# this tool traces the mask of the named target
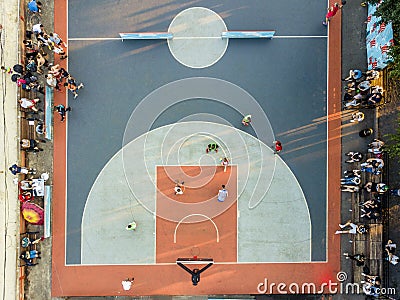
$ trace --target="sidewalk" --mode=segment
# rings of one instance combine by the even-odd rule
[[[2,117],[0,124],[0,129],[2,133],[2,137],[0,140],[1,157],[0,178],[0,210],[2,215],[0,218],[0,232],[1,236],[0,243],[0,276],[3,280],[0,286],[0,298],[5,300],[18,299],[19,286],[18,281],[19,274],[17,254],[19,230],[19,208],[17,187],[13,182],[14,176],[8,171],[8,167],[17,162],[19,157],[18,140],[18,131],[17,88],[16,84],[11,81],[8,74],[1,73],[0,89],[2,92],[2,104],[0,108],[0,114]],[[21,24],[19,17],[19,0],[3,0],[0,4],[1,5],[2,17],[0,22],[3,28],[0,30],[2,47],[1,51],[1,66],[11,67],[17,63],[19,54],[18,31]]]

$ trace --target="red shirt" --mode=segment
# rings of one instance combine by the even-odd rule
[[[275,150],[278,152],[282,150],[282,146],[280,141],[276,141],[275,146]]]
[[[331,8],[326,15],[327,18],[330,18],[334,16],[335,14],[336,16],[336,14],[339,9],[339,7],[335,6],[331,7]]]

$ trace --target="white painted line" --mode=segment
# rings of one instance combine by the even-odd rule
[[[68,38],[68,41],[96,41],[117,40],[126,40],[128,39],[123,39],[119,37],[115,37],[115,38],[111,37],[107,38],[98,37],[95,37],[91,38]],[[328,38],[328,36],[275,36],[271,39],[287,39],[316,38]],[[172,40],[187,40],[206,39],[221,39],[223,38],[218,36],[214,37],[209,37],[203,36],[205,37],[173,37]]]
[[[211,37],[210,35],[210,37],[204,36],[203,37],[199,36],[200,37],[173,37],[172,40],[187,40],[204,39],[222,39],[222,37],[220,36]]]
[[[271,39],[275,39],[277,38],[282,39],[289,38],[287,39],[294,38],[326,38],[329,36],[275,36]]]
[[[177,225],[176,226],[174,233],[174,243],[176,243],[176,238],[177,230],[181,223],[186,219],[193,216],[201,216],[209,220],[214,226],[216,230],[216,238],[217,244],[219,241],[219,233],[218,228],[214,221],[212,219],[205,215],[201,214],[190,214],[181,219]]]
[[[95,37],[97,38],[68,38],[68,41],[94,41],[111,40],[123,40],[123,39],[119,37],[113,38],[101,38]]]

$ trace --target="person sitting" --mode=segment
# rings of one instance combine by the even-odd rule
[[[345,170],[343,173],[345,178],[357,176],[355,177],[361,177],[361,171],[356,169],[352,170]]]
[[[357,225],[353,223],[350,221],[349,221],[344,224],[339,224],[339,227],[343,230],[338,230],[334,233],[337,234],[363,234],[367,232],[367,228],[363,225]],[[345,228],[347,227],[348,229]]]
[[[384,163],[383,159],[377,158],[368,158],[365,163],[361,163],[361,167],[367,167],[382,168],[384,167]]]
[[[374,298],[378,298],[380,295],[380,288],[375,286],[368,282],[364,282],[362,287],[362,291],[368,296],[370,296]]]
[[[34,198],[32,193],[28,191],[23,191],[18,195],[18,199],[22,202],[25,202],[33,199]]]
[[[380,149],[384,146],[385,143],[382,141],[378,139],[374,139],[373,142],[371,142],[368,146],[369,148],[373,148]]]
[[[363,266],[365,262],[365,256],[364,254],[360,254],[350,255],[347,253],[343,253],[343,255],[347,258],[345,259],[350,259],[356,261],[356,265],[359,266]]]
[[[206,153],[208,153],[213,150],[216,152],[218,152],[219,145],[216,143],[211,143],[210,145],[209,143],[206,149]]]
[[[31,179],[27,179],[25,180],[21,180],[19,183],[19,187],[21,191],[27,191],[32,192],[33,196],[37,196],[39,191],[41,190],[41,187],[35,182]]]
[[[391,240],[389,239],[386,245],[385,246],[385,251],[387,255],[385,258],[387,260],[392,264],[395,265],[399,262],[399,257],[395,255],[396,248],[396,244]]]
[[[364,281],[361,281],[361,283],[363,283],[367,282],[377,287],[379,287],[381,284],[381,280],[380,276],[376,275],[370,275],[365,273],[361,273],[362,276],[364,276]]]
[[[351,176],[343,178],[341,180],[341,185],[360,185],[361,183],[361,178],[358,176]]]
[[[371,88],[371,84],[370,81],[366,80],[364,81],[363,81],[357,86],[359,90],[364,92],[365,91],[369,90]]]
[[[367,98],[367,104],[370,105],[377,105],[381,102],[383,98],[382,94],[378,93],[371,93],[373,94],[368,94],[366,98]]]
[[[366,76],[366,80],[374,80],[379,78],[380,76],[379,71],[375,70],[369,70],[363,74]]]
[[[368,208],[380,208],[380,201],[377,199],[374,198],[370,199],[364,202],[360,202],[359,205],[360,206]]]
[[[364,187],[367,191],[368,192],[373,193],[377,193],[381,194],[385,193],[388,189],[388,187],[385,183],[381,183],[367,182]]]
[[[132,221],[132,222],[128,224],[125,228],[126,230],[131,231],[131,230],[135,231],[137,227],[137,223],[134,221]]]
[[[242,120],[242,124],[246,126],[249,126],[252,120],[251,118],[253,117],[250,115],[246,115]]]
[[[358,112],[353,113],[351,116],[350,122],[353,123],[358,122],[356,123],[361,122],[364,120],[364,116],[365,117],[363,112],[358,111]]]
[[[26,267],[27,266],[32,266],[37,265],[37,263],[33,263],[33,260],[32,259],[28,259],[23,255],[25,254],[21,254],[19,257],[20,259],[24,261]]]
[[[43,151],[43,149],[39,148],[38,145],[39,141],[38,141],[34,139],[22,139],[20,142],[21,147],[23,150],[36,152]]]
[[[32,259],[36,258],[41,259],[40,255],[41,253],[42,252],[35,250],[27,250],[29,251],[25,251],[25,257],[28,259]]]
[[[351,70],[349,71],[349,75],[348,77],[343,80],[345,81],[353,81],[358,80],[362,78],[363,74],[361,70],[353,69],[355,70]]]
[[[354,96],[352,96],[348,93],[346,91],[344,99],[345,102],[344,105],[345,108],[349,108],[356,107],[360,105],[361,105],[362,97],[363,96],[359,93],[358,93]],[[347,95],[349,96],[346,96]]]
[[[365,209],[361,209],[362,213],[363,212],[360,216],[362,218],[374,219],[375,220],[381,217],[380,213],[377,208],[367,208]]]
[[[21,99],[17,101],[19,102],[21,107],[26,109],[30,109],[35,112],[38,112],[39,110],[36,106],[36,104],[41,100],[38,98],[33,99],[21,98]]]
[[[180,184],[178,180],[176,180],[176,184],[174,188],[175,195],[181,195],[183,194],[185,189],[184,187],[184,183],[183,180]]]
[[[349,163],[358,162],[362,160],[363,156],[363,154],[359,152],[355,152],[351,151],[352,152],[349,152],[344,155],[349,156],[351,157],[347,160],[344,162]]]
[[[350,185],[341,185],[341,191],[344,192],[348,192],[355,193],[360,191],[360,188],[358,186]]]

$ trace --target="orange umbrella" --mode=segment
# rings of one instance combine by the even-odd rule
[[[39,206],[33,203],[29,202],[24,202],[21,207],[22,214],[25,220],[32,224],[37,225],[43,225],[44,221],[44,209]]]

